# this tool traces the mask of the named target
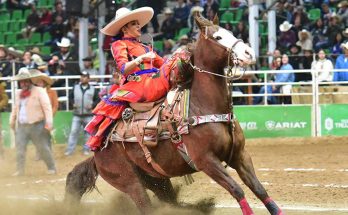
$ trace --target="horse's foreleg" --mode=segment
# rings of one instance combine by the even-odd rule
[[[238,202],[240,205],[243,215],[252,215],[254,214],[247,201],[246,201],[244,193],[240,186],[237,184],[227,172],[221,163],[217,158],[213,157],[209,157],[209,158],[196,162],[197,167],[204,172],[214,180],[220,185],[226,189]]]
[[[282,211],[277,205],[268,195],[265,189],[260,182],[257,177],[255,173],[251,157],[250,156],[247,152],[247,151],[243,149],[240,154],[233,162],[233,167],[235,168],[243,182],[248,186],[251,190],[265,205],[269,212],[273,215],[279,215],[283,214]]]

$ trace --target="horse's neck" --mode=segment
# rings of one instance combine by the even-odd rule
[[[229,113],[229,103],[226,78],[215,76],[211,74],[206,73],[202,73],[195,71],[194,76],[191,88],[190,111],[192,115],[201,115],[214,114]],[[219,68],[215,65],[211,67],[204,67],[204,65],[195,65],[205,70],[210,72],[214,71],[215,72],[219,70],[223,71],[223,68]]]

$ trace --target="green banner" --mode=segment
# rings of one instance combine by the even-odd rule
[[[321,105],[321,131],[322,135],[332,135],[343,136],[348,135],[348,105],[346,104],[331,104],[329,105]]]
[[[234,109],[237,117],[242,127],[247,138],[272,137],[302,137],[311,136],[311,106],[236,106]]]

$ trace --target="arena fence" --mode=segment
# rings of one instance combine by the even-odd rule
[[[348,135],[348,81],[340,82],[317,82],[317,76],[309,70],[284,71],[274,70],[266,71],[247,71],[242,74],[235,73],[234,89],[233,94],[234,104],[234,111],[241,125],[245,132],[247,138],[274,137],[303,137],[329,135]],[[80,76],[52,76],[55,80],[60,79],[64,80],[65,86],[54,88],[58,92],[65,92],[65,96],[59,97],[60,109],[54,119],[55,130],[53,134],[56,143],[65,143],[69,134],[71,122],[72,114],[69,109],[69,94],[73,87],[68,85],[74,81],[78,82]],[[276,73],[284,73],[284,72],[307,73],[311,73],[313,80],[306,82],[297,82],[277,83],[271,82],[269,77]],[[2,114],[2,132],[5,138],[5,143],[10,146],[13,141],[10,130],[8,126],[9,111]],[[287,86],[286,89],[271,95],[267,92],[260,94],[256,92],[255,88],[269,85],[274,86],[278,85]],[[102,76],[91,76],[92,83],[97,89],[102,89],[109,85],[108,80],[112,77],[108,75]],[[12,104],[15,92],[18,87],[16,82],[11,82],[9,77],[1,77],[0,81],[7,81],[7,88],[6,92],[10,95],[10,103]],[[278,98],[287,97],[291,97],[293,104],[287,104],[283,103],[275,105],[270,105],[267,101],[269,96],[274,96]],[[265,102],[260,105],[252,105],[254,96],[262,96]],[[264,78],[263,82],[259,82],[253,76],[262,74]],[[242,90],[235,91],[236,86]],[[340,72],[343,70],[336,70],[333,72]],[[281,102],[285,101],[280,99]]]

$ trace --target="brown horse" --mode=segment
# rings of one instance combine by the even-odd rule
[[[94,157],[90,158],[74,167],[67,177],[66,188],[66,198],[69,202],[73,200],[80,200],[84,193],[94,188],[98,174],[106,181],[117,189],[129,195],[143,214],[149,213],[152,209],[149,197],[144,189],[150,189],[163,201],[172,202],[177,199],[169,177],[164,177],[155,170],[146,160],[143,152],[139,144],[114,142],[109,144],[106,149],[95,152]],[[187,147],[187,151],[198,170],[205,173],[230,193],[238,202],[244,215],[254,214],[245,198],[243,190],[228,173],[222,164],[222,160],[236,170],[242,180],[263,203],[271,214],[277,215],[282,214],[281,210],[269,196],[257,178],[253,166],[251,158],[244,147],[245,143],[243,132],[237,120],[233,118],[231,123],[223,122],[207,123],[190,128],[190,133],[183,136],[183,140]],[[231,65],[231,62],[245,65],[254,61],[254,54],[250,47],[234,37],[232,33],[218,26],[216,18],[213,23],[200,16],[194,17],[201,32],[193,50],[191,60],[192,66],[195,70],[192,78],[189,116],[203,116],[213,114],[228,114],[231,110],[228,88],[224,68]],[[170,140],[161,141],[156,147],[150,149],[153,159],[170,177],[181,176],[195,172],[185,161],[173,146]]]

